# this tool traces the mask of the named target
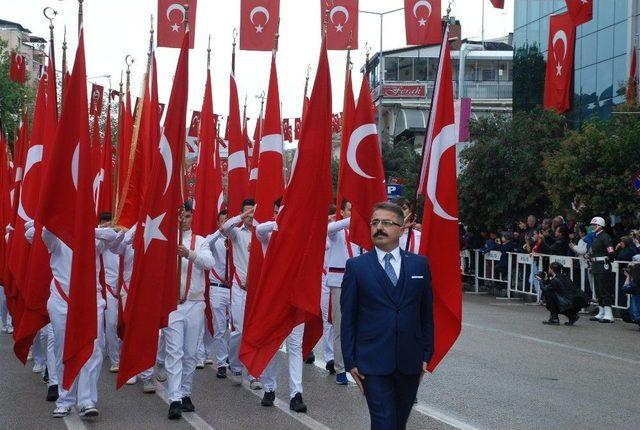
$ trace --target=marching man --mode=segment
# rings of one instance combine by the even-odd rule
[[[167,396],[170,402],[168,417],[171,420],[179,419],[183,412],[194,412],[195,408],[191,399],[193,377],[196,365],[198,344],[204,326],[204,289],[208,282],[205,278],[204,271],[214,268],[214,260],[205,238],[193,234],[191,230],[192,210],[191,205],[188,201],[184,206],[184,210],[180,218],[182,234],[182,240],[178,248],[178,255],[180,259],[180,278],[179,301],[177,309],[170,313],[167,327],[163,329],[166,343],[166,354],[165,367],[167,375]]]

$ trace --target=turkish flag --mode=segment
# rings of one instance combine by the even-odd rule
[[[387,197],[379,138],[377,129],[371,108],[372,103],[368,77],[365,73],[363,80],[357,106],[347,146],[342,180],[340,184],[342,198],[352,203],[350,229],[350,241],[368,250],[372,248],[370,229],[369,224],[371,210],[376,203],[386,201]]]
[[[153,147],[153,160],[144,195],[133,246],[136,251],[129,294],[125,311],[125,330],[121,354],[120,369],[117,380],[117,388],[121,387],[127,380],[154,365],[157,349],[159,329],[167,325],[169,313],[175,310],[178,299],[178,274],[177,257],[178,235],[178,210],[182,203],[181,175],[184,156],[185,128],[187,112],[188,88],[188,62],[189,34],[187,30],[183,40],[163,129],[160,133],[159,144]],[[157,92],[150,97],[157,103]],[[152,114],[158,115],[157,105]],[[155,72],[152,80],[156,81]],[[157,124],[152,119],[151,124]]]
[[[428,45],[439,44],[442,38],[441,9],[441,0],[405,0],[405,19],[406,39],[408,45]]]
[[[434,336],[434,353],[428,365],[428,371],[433,372],[455,342],[461,332],[462,308],[462,296],[458,220],[456,153],[457,136],[455,122],[453,88],[450,51],[448,40],[449,30],[447,26],[442,44],[432,103],[433,109],[425,143],[424,159],[427,169],[422,171],[421,183],[425,192],[425,202],[423,216],[423,227],[420,246],[420,254],[428,257],[431,274],[433,298]]]
[[[192,137],[196,137],[199,135],[201,119],[201,112],[199,111],[193,111],[188,132],[188,136]]]
[[[575,26],[591,21],[593,17],[593,0],[566,0],[567,9],[570,17]]]
[[[92,353],[97,335],[97,312],[95,250],[95,206],[93,190],[93,174],[89,134],[84,45],[84,34],[81,28],[79,44],[69,85],[66,90],[61,117],[45,176],[44,188],[40,191],[44,194],[42,220],[43,225],[73,250],[71,269],[69,298],[63,359],[64,369],[62,384],[65,389],[69,388]]]
[[[131,94],[127,92],[125,102],[120,97],[119,110],[118,143],[117,148],[117,197],[118,195],[117,205],[121,206],[121,196],[123,193],[126,180],[129,170],[129,166],[131,155],[131,143],[133,131],[133,124],[131,106]]]
[[[103,143],[101,153],[101,168],[100,166],[101,181],[98,196],[97,210],[99,214],[108,212],[112,214],[114,209],[113,202],[113,195],[114,189],[113,178],[113,147],[111,139],[111,103],[108,103],[106,117]]]
[[[280,0],[241,0],[240,50],[270,51],[274,49],[275,45],[275,35],[278,29],[280,17]]]
[[[253,153],[251,158],[249,180],[249,196],[255,196],[257,178],[258,176],[258,166],[260,151],[260,144],[262,137],[263,126],[264,126],[263,112],[261,110],[260,116],[256,122],[253,138]]]
[[[10,224],[12,209],[10,195],[11,185],[9,161],[9,147],[0,122],[0,222],[6,226]],[[7,240],[0,240],[0,285],[7,285],[5,278],[5,272],[8,254],[7,251]]]
[[[50,256],[41,236],[42,230],[42,224],[36,220],[34,237],[29,252],[29,256],[23,282],[23,299],[24,307],[20,323],[14,333],[14,353],[25,364],[27,360],[28,353],[39,330],[50,322],[47,306],[50,290],[50,284],[52,277],[51,269],[49,264]],[[46,209],[41,204],[44,195],[40,191],[44,186],[44,176],[55,140],[58,117],[56,80],[54,76],[55,66],[52,55],[50,55],[47,71],[46,110],[42,143],[42,161],[31,166],[25,185],[30,189],[23,204],[26,213],[30,212],[35,214],[34,218],[40,219],[39,213]],[[33,189],[31,183],[35,180],[40,181]],[[3,191],[2,200],[3,206],[5,197]],[[50,53],[55,50],[50,46]],[[51,71],[52,78],[48,79]]]
[[[278,79],[275,56],[272,56],[270,75],[263,134],[259,149],[258,168],[255,197],[256,208],[254,214],[255,223],[262,223],[274,220],[274,202],[283,196],[284,190],[283,163],[283,149],[284,141],[280,124],[281,117]],[[247,300],[245,308],[245,315],[249,315],[255,301],[257,285],[261,275],[264,258],[262,244],[255,236],[255,230],[253,230],[251,244],[247,279],[246,283],[247,289]]]
[[[185,22],[187,18],[187,12],[185,5],[189,5],[188,12],[188,21],[190,36],[189,47],[191,50],[194,46],[194,41],[196,25],[196,20],[197,0],[158,0],[157,27],[157,47],[181,48],[182,42],[186,30]]]
[[[321,29],[324,27],[325,19],[327,24],[326,45],[328,50],[345,50],[349,49],[354,50],[358,50],[358,21],[359,13],[358,0],[335,0],[328,2],[325,0],[320,0],[321,12]]]
[[[297,140],[299,140],[301,132],[302,123],[302,119],[300,118],[295,118],[294,121],[294,138]]]
[[[343,102],[342,129],[340,154],[339,161],[339,166],[336,204],[338,209],[336,212],[336,219],[340,219],[341,217],[340,209],[344,198],[341,191],[343,186],[348,143],[353,129],[353,123],[356,109],[352,84],[351,70],[348,66],[347,69],[345,79],[345,88]]]
[[[259,281],[256,285],[254,302],[261,305],[251,307],[245,315],[243,336],[240,351],[240,359],[246,366],[250,374],[260,375],[277,351],[279,347],[295,326],[321,315],[320,306],[321,282],[327,231],[327,209],[332,199],[331,170],[331,81],[326,48],[323,42],[309,110],[303,126],[302,137],[299,144],[296,164],[283,198],[283,203],[277,219],[278,228],[272,234]]]
[[[573,68],[575,41],[576,32],[574,24],[568,12],[562,14],[552,15],[550,19],[549,32],[548,51],[545,80],[544,103],[544,107],[548,109],[553,109],[560,113],[566,112],[570,108],[571,90],[571,86],[573,74]]]
[[[284,138],[285,141],[292,142],[293,138],[292,127],[291,127],[289,119],[283,119],[282,122],[282,127]]]
[[[230,76],[230,101],[229,116],[227,122],[229,140],[228,173],[228,212],[229,218],[240,213],[242,202],[249,197],[249,178],[247,170],[247,158],[240,117],[237,85],[234,76]]]
[[[24,55],[12,51],[10,62],[10,80],[19,83],[26,83],[26,60]]]
[[[103,99],[104,87],[96,84],[92,84],[90,110],[90,114],[96,116],[100,116],[102,111],[102,104]]]
[[[195,186],[192,227],[193,233],[204,237],[217,229],[217,218],[223,199],[222,184],[219,166],[219,155],[215,154],[217,135],[213,115],[213,102],[211,77],[208,69],[202,112],[202,119],[199,140],[199,147],[198,160],[196,166],[196,179]]]
[[[505,1],[503,0],[490,0],[494,8],[503,9],[504,9],[504,5]]]

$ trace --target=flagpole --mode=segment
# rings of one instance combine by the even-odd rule
[[[232,43],[232,62],[231,64],[232,74],[235,78],[235,74],[236,54],[236,45],[237,37],[238,33],[236,28],[233,28],[232,35],[233,40]]]
[[[67,49],[66,32],[66,26],[65,24],[63,33],[62,54],[62,68],[61,91],[61,103],[64,96],[65,88],[65,79],[67,71],[67,62],[66,53]]]
[[[343,116],[342,133],[345,133],[344,121],[347,103],[347,90],[348,92],[347,84],[351,71],[352,62],[351,61],[351,54],[352,32],[350,32],[349,40],[347,48],[346,62],[345,67],[345,87],[343,93]],[[342,197],[340,192],[341,182],[341,176],[339,171],[338,176],[338,180],[336,192],[336,197]],[[336,220],[342,219],[341,218],[340,208],[342,204],[342,198],[341,201],[336,201],[337,208],[336,215]],[[339,164],[341,164],[343,160],[339,160]],[[367,64],[368,62],[368,51],[367,53]],[[342,138],[341,141],[345,141]]]
[[[78,34],[80,34],[81,29],[82,31],[83,23],[83,1],[85,0],[78,0],[79,5],[78,14]]]

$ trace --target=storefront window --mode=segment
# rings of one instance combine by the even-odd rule
[[[384,77],[385,81],[398,81],[398,58],[394,57],[384,57],[385,72]]]
[[[399,81],[414,81],[413,58],[409,57],[400,57],[399,60]]]
[[[414,76],[415,80],[420,81],[428,81],[428,64],[429,60],[426,58],[415,58],[414,61],[414,71],[415,75]]]

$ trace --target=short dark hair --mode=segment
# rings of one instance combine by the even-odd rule
[[[401,207],[404,206],[411,208],[412,202],[408,199],[404,197],[397,197],[392,200],[392,203],[396,204]]]
[[[334,204],[330,204],[329,207],[328,214],[331,215],[335,215],[337,211],[337,206]]]
[[[634,263],[633,263],[629,265],[629,273],[632,281],[637,282],[640,280],[640,264]]]
[[[248,198],[244,200],[243,201],[240,209],[242,210],[245,206],[255,206],[255,200],[252,198]]]
[[[191,200],[186,200],[183,206],[183,207],[186,212],[192,212],[193,210],[193,204]]]
[[[371,214],[378,210],[385,210],[394,213],[397,217],[400,224],[404,224],[404,213],[401,207],[397,204],[384,201],[386,202],[380,202],[374,205]]]
[[[112,213],[110,212],[101,212],[99,218],[100,223],[107,222],[112,220]]]
[[[557,274],[561,273],[564,268],[564,266],[560,263],[556,261],[552,262],[551,262],[549,266],[552,271]]]
[[[274,206],[277,206],[278,208],[282,206],[282,197],[280,197],[274,201]]]
[[[218,220],[222,215],[227,216],[228,214],[228,213],[227,209],[225,209],[221,210],[218,214]]]
[[[340,202],[340,208],[343,212],[346,208],[346,206],[349,202],[348,200],[344,199]]]

